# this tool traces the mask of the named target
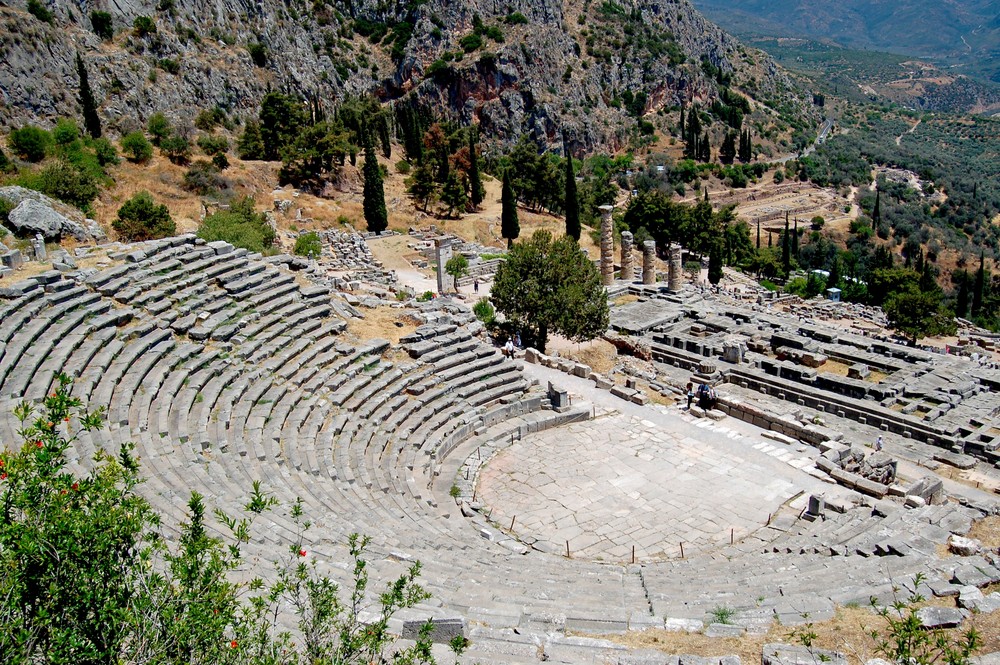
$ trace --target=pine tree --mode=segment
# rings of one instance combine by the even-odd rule
[[[512,245],[514,240],[518,238],[520,232],[517,209],[516,199],[511,184],[509,171],[505,171],[502,180],[502,192],[501,201],[502,205],[501,226],[501,234],[508,242],[508,250]]]
[[[470,198],[473,208],[478,208],[484,199],[485,195],[485,191],[479,171],[478,156],[476,148],[477,138],[477,133],[475,128],[471,128],[469,134],[470,169],[469,170],[470,192]]]
[[[365,162],[363,168],[364,183],[363,188],[363,209],[368,231],[378,233],[384,231],[388,226],[387,211],[385,201],[382,176],[376,157],[373,139],[370,135],[364,137]]]
[[[451,171],[441,191],[441,200],[447,207],[446,217],[450,217],[455,210],[461,212],[466,206],[468,201],[466,194],[465,186],[460,180],[456,171]]]
[[[96,102],[89,84],[89,77],[81,56],[79,52],[76,53],[76,62],[79,78],[79,100],[82,108],[85,130],[94,138],[100,138],[102,134],[102,130]]]
[[[985,292],[986,275],[985,270],[984,253],[981,252],[980,263],[976,274],[972,298],[971,313],[973,318],[979,316],[982,310]]]
[[[565,191],[565,218],[566,234],[578,242],[581,234],[581,226],[579,210],[579,202],[577,196],[577,189],[571,154],[568,148],[568,143],[564,142],[564,152],[566,156]]]

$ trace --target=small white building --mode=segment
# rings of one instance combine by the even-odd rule
[[[827,299],[833,302],[841,302],[841,289],[837,288],[827,288],[826,291]]]

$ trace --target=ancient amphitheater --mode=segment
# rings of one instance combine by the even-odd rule
[[[659,628],[732,636],[832,617],[835,606],[891,598],[893,586],[924,572],[927,595],[962,596],[966,608],[992,609],[998,596],[975,597],[976,588],[1000,581],[996,551],[943,557],[950,534],[966,534],[974,521],[998,510],[986,491],[938,477],[932,468],[977,466],[988,484],[999,441],[1000,374],[966,356],[932,354],[803,320],[816,312],[789,315],[735,293],[725,297],[687,287],[679,292],[618,281],[610,296],[633,295],[612,311],[613,326],[646,344],[654,359],[616,384],[578,364],[529,352],[529,361],[507,359],[481,336],[482,327],[463,303],[446,299],[403,303],[421,323],[394,345],[382,339],[350,343],[346,322],[364,314],[359,298],[322,284],[349,284],[353,277],[331,278],[286,256],[264,258],[230,246],[185,236],[90,253],[96,268],[52,270],[13,283],[8,275],[0,296],[0,440],[16,441],[13,405],[45,396],[60,371],[74,377],[73,392],[92,407],[106,404],[109,427],[82,438],[73,463],[84,468],[96,449],[134,440],[148,480],[143,489],[168,522],[182,521],[189,492],[199,491],[211,505],[236,512],[256,479],[285,505],[256,526],[253,554],[263,562],[288,545],[296,531],[286,509],[300,496],[313,523],[311,551],[336,577],[345,576],[347,534],[358,532],[372,536],[371,562],[378,577],[387,580],[418,559],[433,600],[396,618],[401,634],[431,616],[441,639],[462,630],[472,641],[468,663],[677,663],[679,659],[590,636]],[[689,411],[648,395],[672,395],[692,377],[718,386],[717,409]],[[864,448],[880,432],[888,439],[883,454]],[[824,371],[825,363],[851,365],[851,377]]]

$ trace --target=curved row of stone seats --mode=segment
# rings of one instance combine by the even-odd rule
[[[342,541],[352,530],[373,535],[372,558],[382,578],[402,571],[409,559],[424,561],[424,579],[442,607],[424,606],[420,612],[460,614],[494,629],[515,626],[526,635],[566,629],[653,625],[667,617],[703,618],[712,608],[730,601],[749,612],[760,595],[771,616],[787,615],[805,605],[766,598],[799,600],[821,591],[828,602],[846,578],[842,598],[855,598],[870,583],[883,590],[886,566],[903,575],[926,563],[920,551],[897,557],[819,556],[806,543],[848,536],[833,529],[835,519],[776,536],[784,541],[761,540],[752,548],[727,550],[733,561],[709,555],[633,568],[575,560],[528,550],[483,518],[465,519],[447,495],[462,460],[488,441],[505,440],[568,417],[545,409],[548,399],[525,381],[518,366],[452,323],[421,328],[404,343],[412,362],[388,362],[385,340],[351,346],[338,337],[344,322],[330,318],[324,302],[283,281],[272,298],[265,282],[243,285],[247,279],[266,274],[249,255],[230,258],[224,285],[217,275],[199,285],[194,278],[219,266],[230,251],[188,274],[182,268],[213,257],[192,260],[194,240],[158,246],[82,294],[69,280],[53,280],[49,291],[39,282],[0,302],[0,357],[3,436],[11,434],[10,395],[35,394],[61,369],[79,377],[73,391],[109,408],[110,428],[81,437],[76,454],[81,468],[96,450],[135,440],[148,480],[144,488],[168,522],[183,520],[190,491],[199,491],[209,504],[236,513],[257,479],[286,506],[302,496],[317,539],[315,549],[343,561]],[[219,302],[235,332],[226,340],[192,340],[168,324]],[[295,540],[297,528],[284,509],[261,518],[251,550],[269,558]],[[125,281],[103,296],[96,289],[145,269],[141,290],[120,301],[129,308],[106,307],[129,286]],[[190,299],[157,312],[149,307],[184,291]],[[176,274],[169,289],[157,288],[153,278]],[[760,551],[768,544],[807,554]],[[884,519],[891,529],[911,528],[909,522]],[[795,589],[788,584],[791,578],[808,580]],[[229,283],[242,285],[231,293],[224,288]]]

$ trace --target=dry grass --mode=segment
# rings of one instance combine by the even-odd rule
[[[831,374],[839,376],[847,377],[851,366],[840,361],[830,359],[821,366],[817,368],[817,371]],[[865,381],[873,383],[878,383],[888,377],[885,373],[870,369],[870,372]]]
[[[352,319],[348,321],[347,334],[359,342],[374,339],[387,339],[395,345],[399,343],[400,338],[413,332],[418,327],[419,322],[403,310],[387,307],[381,307],[374,309],[361,309],[365,319]]]
[[[617,349],[608,342],[599,339],[588,342],[578,343],[570,341],[558,336],[552,335],[547,346],[547,353],[558,351],[561,356],[589,366],[595,373],[608,374],[614,367],[617,361]]]
[[[629,294],[620,296],[613,301],[613,306],[620,306],[634,302],[637,302],[640,298],[636,295]]]
[[[601,638],[635,648],[654,649],[671,654],[686,654],[704,656],[738,655],[743,662],[759,662],[763,645],[770,642],[799,643],[795,628],[773,625],[766,635],[748,635],[738,638],[709,638],[702,634],[657,630],[627,633],[623,635],[606,635]],[[814,633],[813,646],[845,653],[851,663],[862,663],[879,656],[870,631],[875,630],[883,631],[886,622],[867,607],[840,607],[832,619],[800,627],[797,631]],[[985,615],[975,615],[963,628],[974,626],[984,641],[977,653],[990,653],[1000,650],[1000,611]],[[948,631],[953,639],[958,639],[962,629]],[[941,604],[942,599],[935,599],[934,604]]]
[[[985,547],[995,549],[1000,547],[1000,516],[990,516],[975,522],[969,532],[968,537],[976,539],[982,542]]]

